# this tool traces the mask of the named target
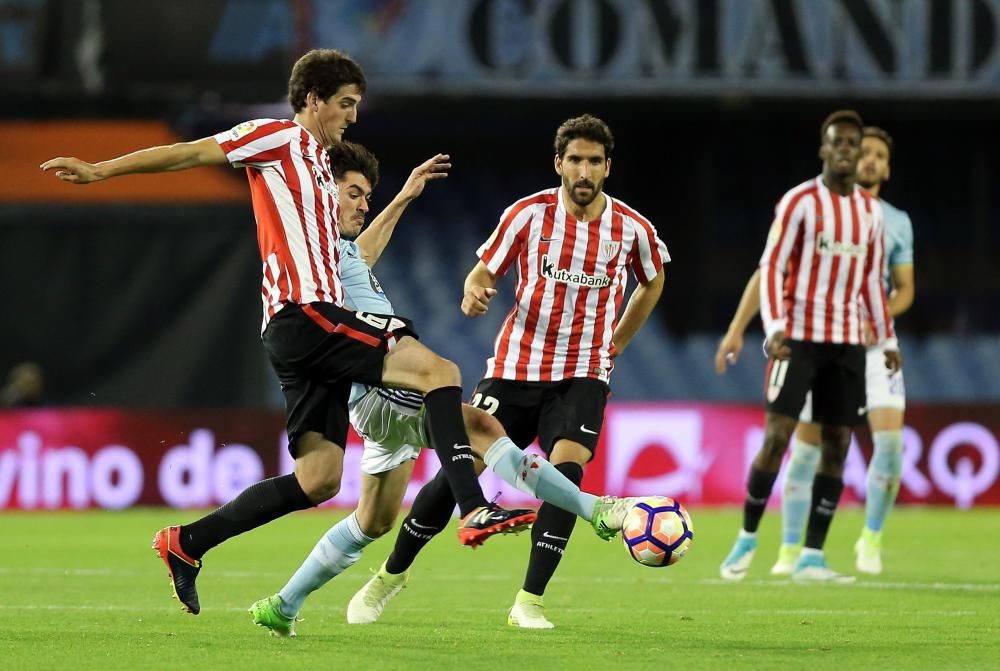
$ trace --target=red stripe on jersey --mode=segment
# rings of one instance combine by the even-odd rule
[[[525,209],[540,204],[553,205],[557,203],[557,193],[553,191],[523,199],[513,205],[499,223],[491,245],[481,254],[481,259],[485,264],[489,265],[496,254],[504,245],[503,238],[513,222]],[[511,245],[497,269],[496,275],[504,275],[519,251],[519,245]],[[527,230],[530,226],[530,222],[523,229]]]
[[[852,255],[848,267],[848,272],[845,284],[845,299],[850,296],[857,296],[860,288],[859,283],[856,278],[856,272],[859,263],[857,257]],[[850,201],[852,220],[852,242],[855,244],[861,244],[860,221],[856,200],[853,196]],[[844,316],[844,320],[842,332],[842,338],[844,343],[853,341],[851,333],[850,322],[850,314],[848,311]],[[856,336],[863,340],[863,331]]]
[[[305,247],[306,253],[312,276],[312,280],[316,287],[317,293],[321,292],[320,273],[314,254],[313,244],[310,238],[310,226],[306,220],[303,199],[308,188],[299,177],[296,167],[289,152],[282,160],[281,164],[297,215],[298,221]],[[298,294],[292,297],[297,302],[303,301],[300,285]]]
[[[836,284],[839,276],[841,259],[839,254],[831,254],[832,258],[827,281],[827,288],[824,302],[825,306],[824,312],[825,318],[821,337],[817,339],[815,331],[811,334],[807,332],[807,338],[811,340],[820,339],[824,342],[832,342],[832,332],[835,308]],[[834,216],[835,226],[832,237],[833,244],[844,242],[844,214],[842,210],[839,194],[831,192],[830,194]],[[811,301],[815,296],[815,287],[811,285],[809,295]],[[814,263],[818,268],[820,260],[818,256]]]
[[[275,253],[283,271],[278,278],[279,298],[282,302],[292,300],[293,287],[302,286],[295,264],[287,262],[291,257],[287,236],[279,214],[274,195],[266,184],[263,175],[257,170],[247,170],[251,191],[251,196],[257,227],[258,244],[265,263],[271,251]],[[275,308],[271,305],[269,317],[274,315]]]
[[[526,376],[531,353],[531,344],[534,340],[540,311],[536,307],[530,311],[526,317],[515,369],[515,379],[522,379]],[[548,238],[554,237],[554,219],[557,208],[554,204],[545,209],[541,229],[541,237]],[[531,297],[531,306],[538,306],[542,300],[547,286],[547,279],[540,274]],[[565,227],[562,243],[565,251],[567,243],[572,251],[572,241],[575,241],[575,230],[571,231]],[[541,252],[539,248],[536,263],[542,264]],[[520,291],[517,297],[518,303],[522,302]],[[523,256],[526,260],[528,254]]]
[[[777,319],[777,314],[773,314],[778,305],[784,304],[785,286],[777,287],[777,265],[780,251],[784,245],[792,215],[803,197],[809,195],[816,198],[817,187],[813,185],[794,195],[786,208],[781,224],[781,232],[778,240],[774,246],[769,261],[770,271],[765,279],[772,314],[770,319]],[[798,273],[792,274],[786,272],[786,278],[792,278],[789,285],[790,295],[794,296]],[[791,314],[790,305],[784,305],[786,322],[786,334],[791,332]],[[801,246],[802,227],[800,226],[797,235],[801,239],[795,243]],[[789,257],[797,256],[793,254]]]
[[[332,290],[334,286],[330,250],[330,242],[325,225],[325,211],[323,192],[318,189],[312,189],[312,207],[316,222],[317,238],[319,245],[318,251],[322,262],[317,266],[314,262],[314,273],[316,282],[317,292],[325,302],[333,302]],[[300,138],[299,149],[303,156],[309,155],[309,137],[303,134]],[[305,217],[306,193],[303,189],[302,209],[300,217],[305,225]],[[315,259],[312,254],[314,250],[310,249],[310,260]],[[331,179],[330,175],[323,174],[323,179]],[[330,290],[324,290],[324,283]],[[326,172],[320,167],[320,173]],[[310,175],[311,179],[315,179],[315,175]],[[322,151],[318,146],[315,150]],[[309,243],[307,238],[307,248]]]
[[[612,312],[608,311],[608,299],[613,285],[600,290],[594,321],[593,343],[598,345],[591,347],[591,356],[588,362],[588,375],[593,375],[596,369],[602,369],[602,354],[600,345],[604,340],[603,334],[607,329],[607,321],[611,320],[611,337],[619,320],[621,306],[625,290],[625,283],[621,282],[614,290]],[[624,221],[623,210],[628,212],[627,208],[615,208],[612,213],[611,236],[613,240],[621,240],[624,245]],[[620,255],[608,267],[608,277],[615,277],[619,270]],[[657,267],[662,269],[662,262],[656,249],[655,236],[652,241],[654,258],[658,259]],[[633,244],[630,253],[639,256],[638,239]],[[577,314],[585,314],[586,305],[577,303]],[[571,368],[568,363],[566,369],[569,375],[576,367],[576,361]],[[608,345],[609,355],[613,344],[613,339]],[[640,233],[635,231],[636,237]]]
[[[627,216],[639,225],[647,238],[651,249],[652,260],[658,274],[663,267],[663,261],[659,254],[656,244],[656,234],[651,222],[634,210],[615,200],[613,211]],[[646,282],[651,281],[653,277],[645,277],[645,271],[642,266],[641,256],[638,252],[638,238],[633,249],[635,253],[632,259],[631,267],[637,278]]]
[[[582,271],[588,274],[593,274],[596,263],[597,248],[600,241],[600,230],[601,220],[592,221],[580,228],[580,222],[567,212],[565,216],[565,239],[562,250],[559,268],[572,268],[577,233],[582,231],[586,236],[586,248]],[[556,352],[561,328],[566,317],[568,284],[560,282],[555,284],[554,297],[551,309],[540,371],[540,379],[551,379]],[[576,299],[573,303],[573,314],[571,318],[574,322],[582,324],[586,317],[586,311],[580,309],[581,298],[584,302],[592,289],[581,286],[576,286]],[[579,345],[582,328],[572,328],[566,355],[570,356]]]

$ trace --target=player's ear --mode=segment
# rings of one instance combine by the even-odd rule
[[[558,175],[562,176],[562,159],[557,153],[554,158],[554,166],[555,170]]]
[[[606,162],[605,178],[610,176],[611,172],[611,159],[607,157]]]
[[[890,181],[891,173],[891,168],[890,164],[887,163],[886,167],[885,176],[883,180],[881,181],[886,182]]]

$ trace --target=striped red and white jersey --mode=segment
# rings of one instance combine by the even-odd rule
[[[291,120],[259,119],[245,122],[214,136],[233,167],[245,167],[250,185],[262,263],[263,332],[271,318],[288,303],[305,304],[313,302],[325,302],[342,305],[343,297],[339,265],[339,197],[327,152],[315,137],[302,126]]]
[[[760,306],[767,336],[782,330],[789,339],[825,343],[864,344],[863,323],[866,318],[862,308],[867,309],[878,341],[895,348],[895,339],[882,280],[883,264],[883,212],[878,200],[857,185],[849,197],[831,192],[818,177],[789,190],[779,202],[761,261]]]
[[[495,276],[503,276],[512,265],[516,268],[516,299],[496,338],[494,356],[487,361],[486,376],[521,381],[557,381],[570,378],[595,378],[608,381],[612,368],[612,335],[617,324],[630,269],[642,284],[656,278],[670,255],[649,221],[623,203],[607,195],[604,213],[593,221],[578,221],[566,211],[561,188],[553,188],[522,199],[507,208],[492,236],[476,251],[480,259]]]

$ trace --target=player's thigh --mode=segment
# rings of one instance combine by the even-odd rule
[[[414,338],[407,337],[402,339],[390,349],[383,359],[380,386],[415,390],[424,393],[439,387],[461,385],[460,373],[456,365],[438,355]]]
[[[313,431],[305,431],[297,436],[295,443],[295,475],[299,485],[313,503],[321,503],[335,496],[339,492],[343,468],[344,449],[341,445],[328,440],[323,434]]]
[[[376,538],[386,534],[394,525],[416,462],[408,460],[387,471],[376,473],[362,473],[361,492],[357,509],[357,515],[362,531],[371,538]]]
[[[539,441],[542,449],[551,456],[557,444],[561,441],[569,441],[586,449],[589,453],[588,460],[592,457],[597,447],[598,441],[603,425],[609,389],[607,384],[599,380],[588,378],[574,378],[558,382],[546,392],[539,422]]]
[[[804,407],[809,390],[813,390],[812,402],[815,410],[815,396],[814,381],[816,369],[816,344],[808,342],[789,340],[787,344],[791,351],[788,359],[780,360],[773,357],[769,359],[765,375],[765,389],[766,405],[768,412],[791,418],[797,420]]]
[[[865,351],[861,345],[843,345],[825,344],[822,348],[817,369],[815,384],[813,388],[813,415],[815,421],[827,427],[853,427],[863,423],[866,419],[866,406]]]
[[[876,346],[868,349],[866,353],[866,390],[869,425],[873,431],[893,431],[902,429],[905,409],[905,387],[902,370],[892,371],[886,368],[884,348]]]
[[[497,419],[510,439],[522,449],[530,445],[538,435],[539,417],[542,399],[542,384],[522,382],[492,378],[488,378],[480,381],[475,390],[470,405],[483,411]]]

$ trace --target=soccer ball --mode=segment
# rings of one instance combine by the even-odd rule
[[[681,559],[689,549],[693,540],[693,527],[689,514],[680,503],[669,497],[648,497],[639,500],[626,514],[622,530],[622,537],[626,548],[634,560],[646,566],[661,567],[672,565]]]

